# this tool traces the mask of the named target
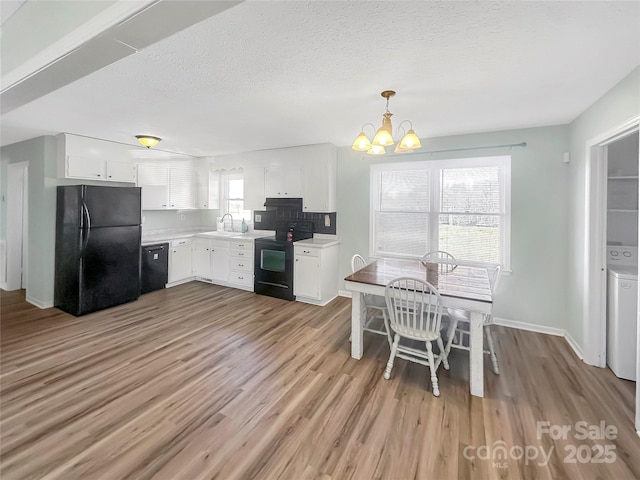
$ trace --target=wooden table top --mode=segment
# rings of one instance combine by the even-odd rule
[[[492,303],[492,298],[488,274],[486,268],[471,267],[458,264],[450,273],[446,271],[448,265],[432,263],[423,264],[420,260],[412,260],[383,258],[375,261],[358,271],[346,277],[345,281],[355,282],[381,286],[385,286],[393,279],[399,277],[411,277],[425,280],[436,288],[441,295],[483,302]]]

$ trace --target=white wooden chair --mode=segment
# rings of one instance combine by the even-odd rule
[[[440,293],[430,284],[420,279],[407,277],[399,277],[388,283],[385,289],[385,298],[387,305],[390,331],[394,334],[390,355],[383,378],[389,380],[395,359],[397,357],[421,364],[429,367],[434,397],[440,395],[436,371],[441,363],[448,369],[447,355],[440,332],[442,312]],[[425,343],[426,351],[410,346],[399,344],[402,338]],[[432,347],[433,341],[438,345],[439,355],[435,356]]]
[[[469,351],[470,316],[470,312],[462,309],[447,309],[447,314],[453,323],[455,320],[456,326],[451,345],[452,348],[465,350]],[[484,325],[483,330],[488,349],[483,352],[489,354],[491,359],[493,372],[499,376],[499,367],[490,327],[493,321],[493,315],[486,315],[484,319]],[[501,266],[497,265],[493,271],[491,283],[492,296],[495,292],[501,276]]]
[[[364,298],[361,315],[364,320],[363,330],[372,333],[386,336],[389,344],[391,347],[391,337],[387,329],[387,309],[384,297],[374,295],[364,294],[363,297]],[[366,260],[359,254],[355,254],[351,260],[352,274],[368,265]]]
[[[433,251],[426,253],[422,256],[421,260],[423,264],[428,263],[436,263],[440,265],[440,270],[444,272],[451,272],[456,268],[455,257],[451,254],[445,251],[437,250],[439,251]]]

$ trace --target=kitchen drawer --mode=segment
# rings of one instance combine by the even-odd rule
[[[253,272],[249,272],[231,271],[229,274],[229,283],[236,284],[248,286],[253,286]]]
[[[232,258],[243,259],[247,259],[247,261],[251,261],[253,258],[253,254],[252,250],[243,250],[233,249],[230,251],[231,257]]]
[[[230,248],[233,250],[246,250],[251,251],[253,248],[253,243],[252,241],[240,240],[231,240],[229,243]]]
[[[319,248],[305,247],[299,246],[301,247],[295,247],[294,251],[294,255],[299,256],[297,255],[304,256],[319,257],[321,249]]]
[[[230,270],[233,270],[243,272],[253,272],[253,260],[239,258],[232,258],[230,261]]]
[[[183,238],[181,239],[177,239],[171,240],[171,247],[175,247],[185,245],[191,245],[192,243],[192,239],[190,238]]]

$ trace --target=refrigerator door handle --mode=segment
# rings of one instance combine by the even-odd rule
[[[82,205],[83,215],[86,216],[87,221],[86,224],[82,229],[86,231],[86,233],[82,247],[82,250],[80,254],[82,257],[83,255],[89,240],[91,225],[91,220],[89,212],[87,205],[83,201]]]

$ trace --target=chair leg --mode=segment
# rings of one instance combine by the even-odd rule
[[[438,337],[436,341],[440,351],[441,352],[436,366],[436,369],[439,364],[441,361],[443,365],[446,370],[450,369],[447,357],[448,356],[446,348],[445,348],[441,337]]]
[[[383,318],[385,329],[387,333],[387,339],[389,344],[390,350],[392,347],[393,340],[392,342],[392,340],[391,329],[389,325],[389,321],[386,310],[382,310],[383,316]]]
[[[394,338],[394,341],[392,345],[391,350],[390,356],[384,374],[384,379],[389,380],[394,361],[400,339],[400,337],[397,333]]]
[[[445,369],[449,370],[448,358],[451,348],[451,346],[454,341],[456,334],[457,325],[458,321],[454,318],[450,318],[450,323],[449,328],[447,332],[447,345],[445,346],[444,353],[443,362]]]
[[[427,340],[426,344],[428,359],[430,367],[432,388],[433,388],[433,395],[439,398],[440,394],[438,384],[434,359],[431,342]]]
[[[496,375],[499,375],[499,367],[494,347],[494,344],[491,332],[490,327],[484,327],[484,331],[486,336],[488,347],[491,359],[493,371]]]

